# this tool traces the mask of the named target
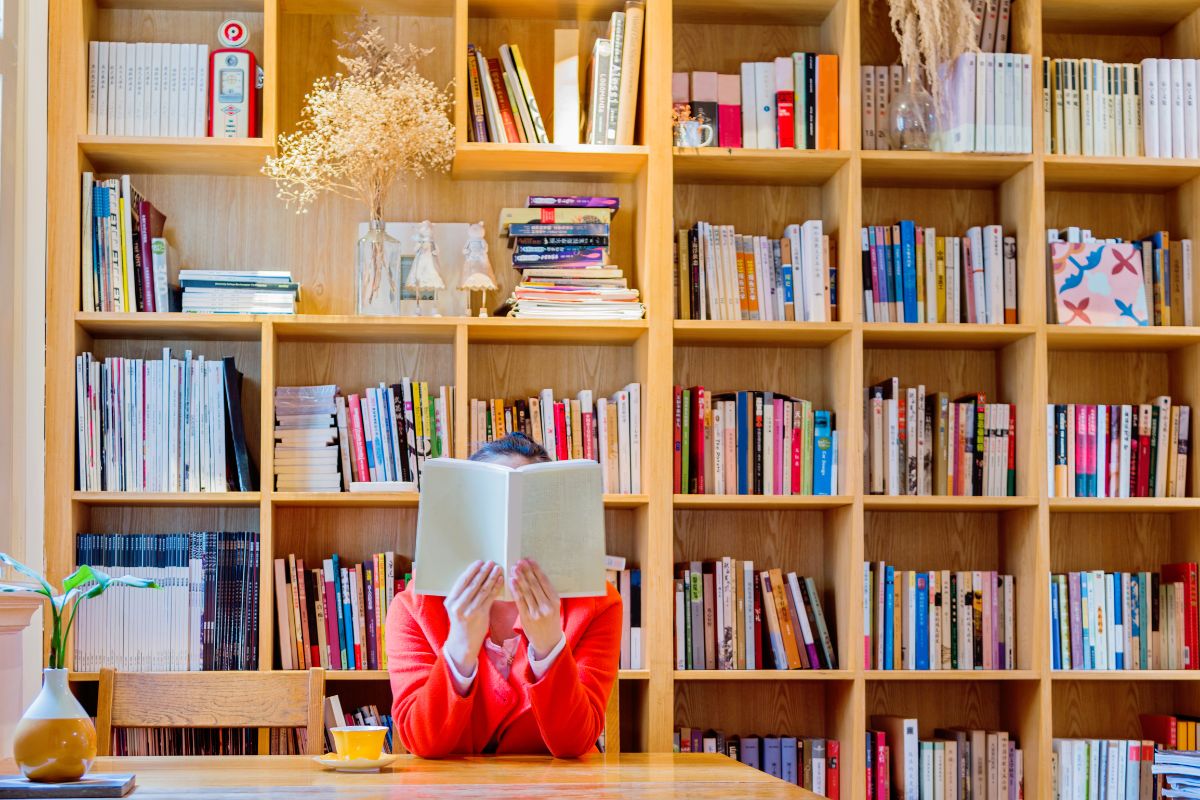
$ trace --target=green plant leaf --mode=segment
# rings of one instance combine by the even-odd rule
[[[38,581],[42,588],[33,590],[48,597],[52,597],[54,593],[53,588],[41,575],[31,568],[17,561],[6,553],[0,552],[0,563],[8,566],[18,572],[34,579]]]
[[[84,592],[81,599],[91,599],[99,596],[110,587],[114,585],[123,585],[135,588],[161,588],[155,581],[126,575],[116,578],[110,576],[98,569],[92,569],[96,584]]]
[[[43,595],[46,594],[36,587],[29,585],[6,584],[0,583],[0,593],[29,593]]]
[[[95,574],[93,568],[87,565],[83,565],[78,567],[75,571],[64,580],[63,585],[64,592],[69,592],[82,584],[95,579]]]

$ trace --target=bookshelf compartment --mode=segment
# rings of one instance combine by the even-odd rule
[[[1052,689],[1052,728],[1054,737],[1142,739],[1143,735],[1138,714],[1167,714],[1194,715],[1200,712],[1200,684],[1193,681],[1182,682],[1138,680],[1138,672],[1122,672],[1112,680],[1097,681],[1091,680],[1055,679]]]
[[[1090,229],[1096,238],[1120,237],[1126,241],[1139,238],[1158,230],[1167,230],[1172,240],[1192,237],[1197,229],[1193,217],[1196,207],[1196,181],[1184,183],[1177,188],[1118,191],[1106,184],[1093,188],[1081,186],[1069,176],[1060,177],[1057,171],[1048,165],[1046,170],[1045,223],[1048,228],[1064,229],[1073,226]],[[1104,176],[1103,170],[1086,170],[1091,176]]]
[[[377,553],[392,551],[397,555],[396,573],[401,576],[411,570],[411,560],[415,550],[416,508],[362,508],[280,507],[273,511],[274,536],[272,558],[287,558],[290,553],[309,564],[316,565],[336,551],[340,560],[348,564],[359,563]],[[356,533],[352,539],[344,535],[344,530],[352,530]]]
[[[609,397],[629,383],[645,381],[640,368],[642,343],[633,346],[532,344],[522,346],[506,344],[473,344],[469,346],[467,386],[459,389],[463,396],[472,399],[503,399],[507,401],[535,396],[543,389],[552,388],[556,398],[573,397],[581,390],[592,389],[595,397]]]
[[[744,23],[749,20],[758,25],[803,25],[814,26],[822,24],[831,14],[841,11],[846,5],[838,0],[772,0],[755,3],[751,9],[718,0],[673,0],[673,17],[676,23]]]
[[[197,531],[249,531],[260,532],[259,508],[215,507],[162,508],[127,506],[92,506],[78,516],[77,533],[147,534],[164,533],[179,533]]]
[[[1036,670],[1041,663],[1044,644],[1039,621],[1034,620],[1042,578],[1037,575],[1038,513],[1036,507],[994,512],[913,512],[867,511],[864,517],[864,559],[873,563],[880,561],[904,570],[941,570],[962,571],[987,570],[1012,575],[1015,592],[1014,605],[1015,658],[1017,670]],[[872,617],[872,648],[877,634]],[[913,675],[931,674],[923,671],[908,671]],[[946,677],[959,673],[948,671]]]
[[[1196,9],[1195,3],[1185,0],[1148,0],[1136,4],[1118,3],[1097,4],[1088,0],[1047,0],[1042,6],[1042,21],[1045,34],[1060,32],[1071,32],[1099,34],[1119,34],[1149,36],[1165,35],[1177,26],[1186,27],[1185,23]]]
[[[1200,511],[1178,511],[1169,513],[1050,513],[1050,561],[1052,573],[1092,570],[1131,572],[1150,570],[1157,573],[1163,564],[1200,560],[1200,543],[1196,542],[1194,532],[1200,522]]]
[[[854,565],[848,563],[848,545],[852,535],[852,509],[842,508],[823,511],[791,510],[762,511],[744,510],[675,510],[673,562],[705,561],[727,557],[754,561],[755,575],[762,570],[779,568],[784,576],[793,571],[800,577],[812,577],[816,585],[840,670],[850,670],[852,655],[850,648],[854,641],[850,626],[852,604],[861,602],[861,585],[854,583]],[[747,671],[720,671],[720,676],[735,679]],[[677,679],[686,680],[697,669],[676,672]],[[790,675],[785,671],[768,670],[767,675]],[[670,618],[673,632],[675,623],[673,609]]]

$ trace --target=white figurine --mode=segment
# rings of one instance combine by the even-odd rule
[[[412,237],[416,245],[413,260],[404,286],[415,291],[417,303],[417,315],[421,315],[421,298],[424,291],[444,289],[445,285],[438,270],[438,249],[433,240],[433,225],[428,219],[421,222],[417,233]],[[436,305],[432,315],[438,316]]]
[[[487,306],[486,295],[488,291],[497,289],[494,273],[488,255],[488,244],[484,238],[485,234],[484,222],[469,224],[468,237],[463,249],[464,258],[459,289],[470,292],[478,291],[483,292],[478,316],[487,317]],[[468,315],[470,304],[468,299]]]

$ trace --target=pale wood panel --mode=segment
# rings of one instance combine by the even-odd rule
[[[1171,682],[1149,681],[1080,681],[1065,679],[1055,679],[1053,685],[1053,736],[1058,737],[1143,738],[1138,716],[1143,713],[1158,714],[1188,713],[1180,705],[1180,693]]]
[[[921,350],[893,350],[869,348],[864,351],[863,379],[867,386],[895,376],[899,378],[901,388],[925,384],[926,393],[943,391],[948,392],[953,400],[964,394],[982,392],[986,393],[988,402],[1006,401],[1019,402],[1020,398],[1006,397],[1005,375],[998,367],[995,351]]]
[[[1049,227],[1061,228],[1073,225],[1090,228],[1096,238],[1120,237],[1128,239],[1143,236],[1155,230],[1161,229],[1169,223],[1169,194],[1150,192],[1143,193],[1058,191],[1048,190],[1045,194],[1045,224]]]
[[[938,681],[934,692],[920,682],[873,680],[867,682],[867,724],[871,726],[871,717],[877,715],[892,715],[918,718],[919,735],[923,739],[934,739],[934,728],[953,727],[983,728],[990,731],[1003,730],[1012,731],[1005,718],[1004,709],[1012,704],[1009,694],[1015,688],[1011,682],[966,680],[960,681]]]
[[[675,347],[675,382],[684,386],[700,385],[715,393],[750,389],[783,393],[810,400],[819,408],[829,408],[834,398],[832,358],[828,349],[806,348],[770,349],[762,348],[698,347]]]
[[[281,342],[278,348],[278,371],[274,382],[279,386],[296,386],[333,383],[340,386],[343,394],[357,393],[370,386],[377,386],[381,381],[390,385],[405,377],[428,382],[432,392],[442,385],[453,386],[455,377],[453,345],[409,344],[402,343],[388,344],[378,343],[356,344],[301,342]]]
[[[734,225],[738,233],[770,236],[778,238],[787,224],[798,224],[810,219],[826,219],[833,216],[832,209],[827,209],[822,201],[822,190],[816,186],[717,186],[702,184],[684,184],[674,186],[674,224],[677,229],[689,227],[698,221],[720,224]]]
[[[1054,403],[1148,403],[1157,395],[1171,393],[1171,374],[1168,370],[1169,358],[1165,353],[1095,351],[1068,351],[1050,350],[1048,362],[1048,374],[1053,376],[1048,385],[1048,401]],[[1096,365],[1101,358],[1106,367],[1103,371],[1097,371]]]
[[[335,552],[345,564],[359,563],[377,553],[392,551],[401,557],[407,571],[415,550],[416,509],[340,509],[285,507],[274,509],[274,543],[273,558],[285,558],[292,554],[315,566]],[[353,537],[345,534],[353,530]]]
[[[1046,32],[1043,37],[1043,55],[1053,58],[1096,58],[1110,62],[1139,62],[1145,58],[1156,58],[1164,55],[1162,38],[1152,35],[1137,35]]]
[[[861,65],[888,65],[899,62],[899,47],[890,30],[887,4],[878,0],[859,0],[859,45]]]
[[[1162,565],[1171,561],[1172,547],[1171,516],[1156,514],[1051,514],[1050,542],[1051,568],[1054,573],[1088,570],[1123,571],[1158,571]]]
[[[822,47],[820,26],[754,24],[720,25],[685,23],[677,22],[673,27],[674,43],[673,72],[712,71],[725,74],[740,74],[740,63],[771,61],[778,57],[790,57],[793,52],[832,52]]]
[[[95,16],[90,36],[99,41],[149,42],[208,44],[209,52],[222,46],[217,39],[217,34],[223,21],[231,17],[227,11],[211,10],[124,8],[109,8],[100,10]],[[234,16],[245,24],[250,36],[249,41],[242,48],[251,50],[260,62],[263,55],[264,17],[260,2],[257,11],[238,11]]]
[[[583,389],[592,389],[596,397],[611,395],[639,377],[633,366],[632,348],[611,346],[489,345],[471,345],[468,366],[468,397],[478,399],[500,398],[507,400],[536,396],[542,389],[552,388],[557,398],[573,396]]]
[[[938,235],[964,236],[969,227],[997,223],[1000,217],[1000,199],[992,189],[973,189],[955,188],[948,178],[948,186],[930,187],[879,187],[865,186],[862,190],[862,224],[867,225],[892,225],[900,219],[914,219],[919,225],[936,227]]]
[[[258,508],[134,508],[118,507],[94,507],[88,510],[86,523],[78,532],[97,533],[163,533],[201,531],[260,531]]]
[[[834,681],[750,682],[730,684],[726,682],[687,681],[677,683],[675,693],[675,726],[722,730],[727,735],[786,735],[820,737],[833,735],[837,721],[849,713],[848,702],[852,694],[852,683],[848,681]]]
[[[1097,3],[1090,0],[1046,0],[1043,15],[1047,31],[1073,30],[1133,34],[1157,34],[1165,31],[1195,10],[1195,3],[1191,0],[1147,0],[1135,3]]]

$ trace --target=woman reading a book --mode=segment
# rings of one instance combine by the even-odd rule
[[[400,739],[413,754],[428,758],[459,754],[551,754],[557,757],[577,757],[593,750],[602,731],[608,698],[617,672],[622,620],[621,598],[610,584],[605,597],[560,599],[536,562],[522,559],[506,577],[500,565],[475,561],[459,578],[447,597],[415,594],[410,588],[396,597],[389,610],[386,628],[388,666],[394,699],[392,712]],[[516,432],[483,446],[471,458],[512,467],[551,460],[543,447]],[[499,601],[506,580],[515,602]]]

